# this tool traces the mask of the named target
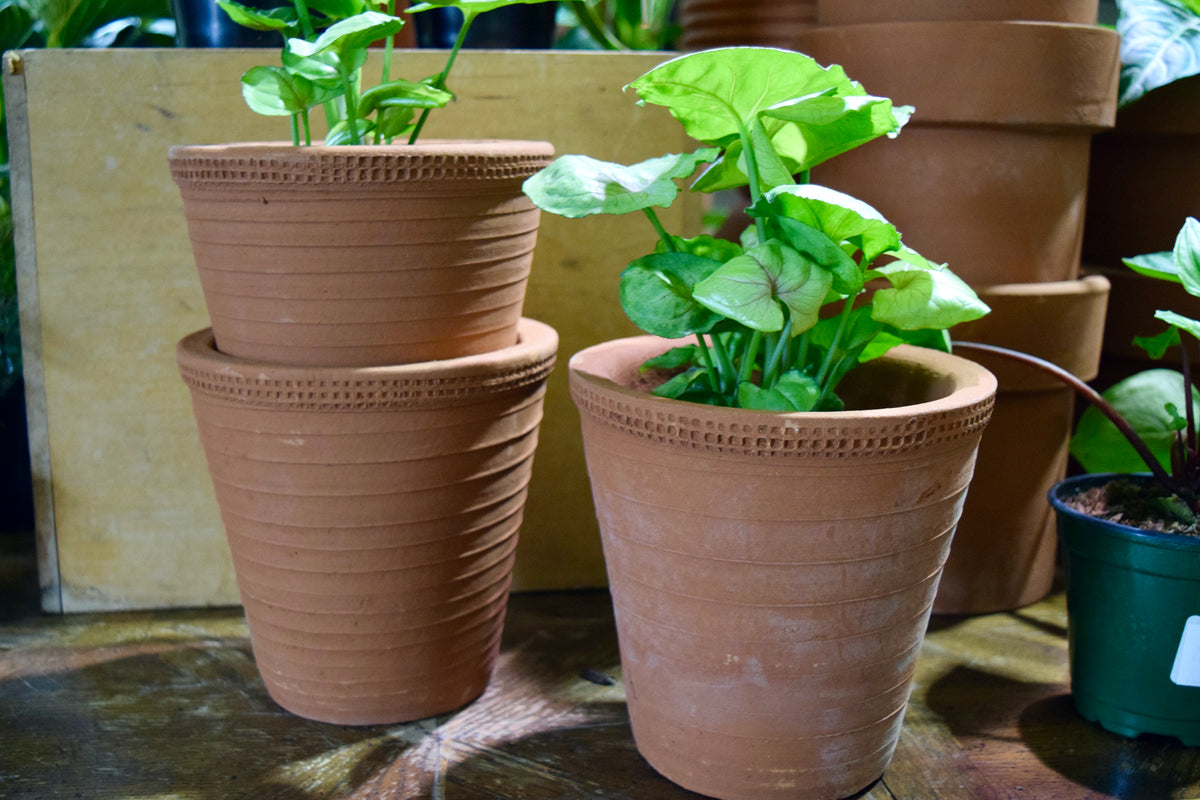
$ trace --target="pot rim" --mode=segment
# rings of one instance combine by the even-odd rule
[[[571,392],[581,412],[631,435],[668,444],[729,454],[794,456],[807,455],[841,458],[953,442],[980,435],[991,416],[997,385],[995,377],[984,367],[964,357],[902,344],[877,360],[912,364],[951,381],[945,395],[919,403],[871,409],[827,412],[778,412],[711,406],[657,396],[622,385],[587,366],[590,359],[628,349],[621,363],[636,365],[680,342],[647,335],[612,340],[583,349],[570,358],[568,368]]]
[[[366,410],[444,406],[478,397],[535,386],[544,382],[554,367],[559,335],[550,325],[523,317],[517,326],[518,341],[512,346],[485,353],[446,360],[364,367],[324,367],[284,365],[258,360],[242,359],[217,351],[211,327],[181,338],[175,351],[181,376],[194,395],[241,405],[312,411]]]
[[[1142,481],[1153,480],[1149,473],[1107,473],[1087,473],[1068,477],[1054,484],[1047,494],[1048,501],[1056,513],[1081,521],[1089,521],[1102,527],[1106,534],[1130,541],[1140,542],[1154,547],[1182,552],[1200,553],[1200,536],[1191,536],[1146,530],[1133,526],[1101,519],[1081,512],[1067,505],[1060,499],[1061,495],[1082,485],[1103,483],[1121,478]]]

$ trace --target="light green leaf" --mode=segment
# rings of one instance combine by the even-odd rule
[[[1120,58],[1122,64],[1118,105],[1125,106],[1137,100],[1147,92],[1185,77],[1200,73],[1200,17],[1193,9],[1173,0],[1120,0],[1117,30],[1121,37]]]
[[[285,6],[269,9],[262,9],[250,7],[228,0],[216,0],[219,7],[237,24],[250,29],[262,31],[276,31],[282,34],[295,30],[298,23],[298,16],[293,6]]]
[[[720,262],[686,253],[670,253],[655,253],[634,261],[622,272],[620,282],[620,300],[626,313],[634,324],[646,332],[666,338],[679,338],[693,334],[709,332],[721,317],[699,304],[693,296],[693,287],[722,266]]]
[[[1179,415],[1171,409],[1182,407],[1186,399],[1183,376],[1176,370],[1155,369],[1142,372],[1122,381],[1105,391],[1103,395],[1146,442],[1153,454],[1165,468],[1170,469],[1170,454]],[[1131,445],[1112,423],[1093,407],[1088,407],[1082,415],[1070,444],[1070,451],[1087,472],[1145,472],[1146,467]],[[1191,391],[1194,402],[1200,404],[1200,393],[1193,387]]]
[[[781,331],[785,323],[784,306],[791,314],[793,335],[803,332],[816,323],[820,309],[830,289],[833,276],[796,251],[777,241],[769,241],[724,264],[710,276],[695,286],[693,292],[697,301],[709,309],[749,327],[764,332]]]
[[[719,152],[714,148],[701,148],[693,153],[673,154],[651,159],[629,166],[602,161],[581,155],[567,155],[561,157],[525,181],[523,191],[540,209],[569,218],[576,218],[594,214],[621,214],[657,206],[668,207],[680,191],[674,180],[692,175],[698,164],[711,161]]]
[[[873,318],[900,330],[945,329],[960,323],[980,318],[990,310],[967,284],[942,265],[933,264],[908,248],[895,252],[898,260],[879,268],[874,272],[887,277],[893,286],[875,292],[873,299]]]
[[[1200,322],[1170,311],[1160,310],[1156,312],[1155,317],[1160,320],[1166,322],[1174,328],[1188,332],[1194,337],[1200,338]]]
[[[349,120],[342,119],[330,128],[324,140],[324,144],[328,146],[336,146],[353,144],[357,141],[367,141],[367,136],[374,131],[375,127],[374,123],[368,119],[358,118],[354,121],[358,136],[358,140],[352,135]]]
[[[788,147],[787,154],[795,158],[799,170],[808,170],[836,156],[884,135],[894,139],[911,117],[914,108],[907,106],[893,107],[891,99],[861,95],[839,96],[830,93],[783,102],[763,112],[768,116],[794,123],[802,143]]]
[[[1173,258],[1180,281],[1188,293],[1194,296],[1200,297],[1200,221],[1193,217],[1188,217],[1177,236],[1173,251]]]
[[[305,57],[328,51],[336,53],[343,62],[355,60],[360,67],[365,59],[365,50],[373,43],[396,33],[403,27],[404,21],[400,18],[373,11],[365,12],[340,21],[329,27],[313,43],[294,38],[289,40],[286,47],[296,56]],[[352,59],[351,54],[363,53],[362,60]]]
[[[1157,252],[1123,259],[1124,264],[1136,272],[1149,277],[1178,283],[1182,282],[1175,265],[1174,254],[1170,251]]]
[[[344,87],[338,54],[328,51],[313,54],[306,56],[299,56],[286,46],[281,55],[281,63],[290,73],[301,76],[319,85],[338,89],[339,93],[344,92]]]
[[[749,381],[740,383],[738,387],[738,403],[741,408],[783,412],[804,412],[814,410],[821,396],[821,388],[813,378],[793,369],[782,376],[771,388],[763,388]]]
[[[309,10],[316,10],[330,21],[337,21],[354,16],[370,9],[363,0],[306,0]]]
[[[421,109],[443,107],[454,99],[453,94],[424,82],[413,82],[402,79],[397,79],[384,84],[378,85],[362,93],[359,104],[359,115],[366,116],[379,107]]]
[[[281,67],[269,66],[260,66],[249,69],[243,76],[241,82],[243,96],[248,106],[257,113],[275,116],[294,116],[340,95],[340,91],[323,87],[301,76],[293,74]]]

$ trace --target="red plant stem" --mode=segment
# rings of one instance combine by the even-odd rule
[[[1001,356],[1038,369],[1061,381],[1094,406],[1110,420],[1131,444],[1159,483],[1171,492],[1190,501],[1194,495],[1186,485],[1178,481],[1165,470],[1146,444],[1125,419],[1102,395],[1072,373],[1047,360],[1018,351],[994,345],[970,342],[954,341],[951,349],[973,350]]]

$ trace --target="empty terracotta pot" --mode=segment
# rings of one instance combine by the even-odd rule
[[[177,348],[180,371],[188,387],[228,539],[260,673],[271,696],[287,710],[306,718],[342,724],[382,724],[418,719],[458,708],[484,691],[498,650],[514,553],[536,442],[546,378],[554,361],[558,338],[552,327],[522,319],[516,344],[481,356],[383,368],[296,368],[234,358],[217,351],[209,329],[184,338]]]
[[[950,2],[943,0],[817,0],[818,20],[821,25],[841,25],[882,22],[969,20],[1018,20],[1094,24],[1098,19],[1099,0],[954,0]]]
[[[571,395],[580,409],[585,450],[613,598],[630,716],[637,748],[655,769],[684,788],[724,800],[830,800],[861,790],[882,775],[897,742],[915,664],[941,570],[971,477],[978,442],[991,410],[996,381],[983,367],[951,355],[904,347],[865,368],[842,385],[849,404],[871,410],[828,413],[782,414],[712,407],[653,397],[643,390],[639,365],[672,344],[654,337],[634,337],[587,348],[571,358]]]
[[[802,35],[802,49],[823,64],[838,63],[870,92],[916,108],[912,120],[896,139],[880,139],[816,167],[812,180],[854,195],[878,208],[903,234],[906,243],[931,259],[946,263],[973,286],[1069,280],[1079,275],[1091,136],[1113,124],[1119,66],[1117,33],[1100,27],[1036,22],[951,21],[852,25],[814,29]]]
[[[1069,387],[1035,369],[1003,358],[964,350],[960,354],[986,366],[999,381],[995,410],[982,440],[973,483],[939,586],[934,613],[979,614],[1019,608],[1042,599],[1051,591],[1056,569],[1057,542],[1054,513],[1045,498],[1050,489],[1067,475],[1069,442],[1075,419],[1076,396]],[[1104,333],[1109,284],[1104,277],[1092,276],[1071,281],[985,287],[978,294],[993,310],[984,318],[955,327],[954,338],[1002,346],[1045,358],[1087,381],[1097,376]]]
[[[364,366],[420,362],[482,353],[514,345],[541,212],[520,192],[523,180],[549,163],[554,151],[548,143],[519,141],[428,141],[416,145],[304,147],[270,143],[172,147],[169,153],[170,168],[182,195],[190,239],[218,349],[233,356],[279,364],[322,366]]]
[[[677,14],[678,22],[682,30],[678,43],[679,49],[692,51],[724,46],[747,45],[779,47],[789,49],[796,49],[799,33],[812,27],[816,22],[816,0],[744,0],[734,3],[717,0],[681,0]]]

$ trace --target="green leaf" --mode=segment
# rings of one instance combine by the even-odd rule
[[[525,181],[523,191],[540,209],[569,218],[577,218],[593,214],[622,214],[655,206],[668,207],[680,191],[674,180],[692,175],[698,164],[710,161],[719,153],[715,148],[701,148],[693,153],[673,154],[651,159],[629,166],[602,161],[581,155],[567,155],[561,157]]]
[[[454,99],[453,94],[424,82],[413,82],[402,79],[398,79],[373,87],[360,96],[359,113],[364,116],[381,107],[419,109],[443,107]]]
[[[339,95],[344,92],[344,86],[338,53],[328,51],[302,56],[285,47],[281,55],[281,63],[290,73],[303,77],[318,85],[337,90]]]
[[[324,144],[328,146],[336,146],[353,144],[357,141],[365,142],[367,138],[375,129],[375,124],[368,119],[356,118],[355,125],[358,136],[357,140],[352,134],[349,121],[344,119],[339,121],[330,128],[324,140]]]
[[[644,362],[641,367],[642,372],[655,369],[674,370],[692,366],[699,366],[702,362],[699,346],[694,344],[678,347],[674,347],[659,356],[653,357]]]
[[[161,0],[92,0],[88,3],[81,0],[28,0],[27,4],[34,17],[40,20],[46,48],[68,48],[80,46],[88,35],[110,22],[131,17],[169,15],[169,10],[164,8]]]
[[[1160,310],[1156,312],[1155,317],[1160,320],[1166,322],[1175,329],[1186,331],[1194,337],[1200,338],[1200,322],[1170,311]]]
[[[1178,235],[1173,250],[1173,256],[1175,267],[1181,282],[1187,292],[1194,296],[1200,297],[1200,221],[1193,217],[1188,217]]]
[[[705,307],[754,330],[765,332],[781,331],[785,323],[784,306],[789,310],[793,335],[801,333],[815,324],[832,282],[831,274],[815,265],[806,257],[778,241],[769,241],[754,248],[724,264],[710,276],[695,286],[693,291],[695,299]]]
[[[10,1],[0,5],[0,52],[18,49],[26,46],[30,41],[34,33],[35,19],[27,7],[19,3]]]
[[[891,282],[892,287],[878,290],[873,297],[873,318],[900,330],[945,329],[960,323],[980,318],[990,310],[967,284],[942,265],[934,264],[908,248],[903,248],[895,253],[898,260],[875,270]]]
[[[309,9],[317,11],[329,20],[336,22],[370,10],[367,4],[362,0],[306,0]]]
[[[744,249],[737,244],[726,239],[718,238],[705,234],[695,237],[686,239],[682,237],[672,236],[672,241],[677,251],[684,252],[710,259],[723,263],[743,253]],[[664,243],[660,240],[657,245],[658,252],[666,252]]]
[[[1175,265],[1174,254],[1170,251],[1157,252],[1123,259],[1124,264],[1136,272],[1148,277],[1180,283],[1182,282]]]
[[[767,116],[795,123],[801,143],[790,145],[787,154],[795,159],[799,170],[808,170],[834,157],[882,136],[895,137],[909,120],[914,110],[911,106],[894,107],[891,99],[854,94],[846,96],[826,93],[788,101],[775,105],[764,112]]]
[[[692,368],[675,376],[652,390],[651,395],[675,399],[682,399],[686,398],[694,402],[706,402],[712,404],[715,400],[712,390],[708,383],[706,370],[698,368]]]
[[[353,17],[339,21],[325,30],[314,42],[293,38],[288,41],[286,49],[296,56],[303,58],[326,52],[336,53],[341,61],[360,67],[365,60],[365,51],[373,43],[396,33],[405,25],[401,18],[373,11],[366,11]]]
[[[1121,0],[1116,30],[1121,35],[1120,59],[1122,63],[1118,105],[1125,106],[1142,97],[1145,93],[1183,78],[1200,73],[1200,16],[1192,9],[1173,0]]]
[[[1146,442],[1153,454],[1165,468],[1170,469],[1170,453],[1175,437],[1178,413],[1167,407],[1180,408],[1186,399],[1183,376],[1176,370],[1156,369],[1142,372],[1122,381],[1105,391],[1103,395]],[[1070,451],[1087,472],[1144,472],[1146,467],[1131,445],[1111,422],[1093,407],[1088,407],[1082,415],[1070,444]],[[1193,402],[1200,403],[1200,393],[1191,388]]]
[[[427,0],[405,10],[409,13],[418,13],[437,8],[451,7],[458,8],[468,15],[473,16],[507,6],[522,4],[534,4],[547,1],[545,0]]]
[[[627,315],[633,323],[646,332],[666,338],[679,338],[693,334],[708,332],[720,320],[720,316],[700,305],[693,296],[693,286],[710,275],[721,266],[720,262],[686,253],[653,253],[633,262],[622,272],[620,280],[620,300]]]
[[[786,373],[770,388],[764,388],[748,381],[740,383],[738,387],[738,403],[741,408],[783,412],[804,412],[814,410],[821,396],[821,388],[813,378],[798,371],[793,370]]]
[[[262,31],[276,31],[284,34],[296,30],[298,19],[294,6],[285,6],[269,9],[260,9],[247,6],[228,0],[216,0],[218,6],[237,24],[250,29]]]
[[[658,66],[629,84],[638,94],[641,102],[666,106],[692,137],[702,142],[724,145],[734,138],[765,110],[786,102],[832,90],[853,93],[856,85],[850,81],[840,66],[823,67],[807,55],[785,50],[757,47],[737,47],[708,50],[677,57]]]
[[[249,69],[241,79],[243,97],[250,108],[260,114],[276,116],[294,116],[340,95],[340,90],[323,87],[301,76],[293,74],[282,67],[270,66],[260,66]]]
[[[1134,344],[1144,349],[1152,359],[1161,359],[1171,347],[1180,345],[1179,329],[1172,325],[1158,335],[1147,337],[1134,337]]]
[[[762,190],[765,191],[771,188],[796,184],[793,175],[794,166],[790,168],[776,150],[771,138],[759,118],[755,117],[750,123],[749,129],[751,148],[756,162]],[[748,174],[749,170],[740,165],[738,170]],[[742,159],[746,157],[743,152]]]

